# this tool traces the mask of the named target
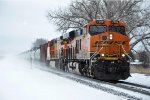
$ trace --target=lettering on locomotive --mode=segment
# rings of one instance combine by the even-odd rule
[[[101,44],[102,46],[103,44],[112,45],[112,44],[115,45],[121,44],[124,45],[128,43],[128,41],[95,41],[94,45],[91,47],[98,47],[96,46]]]

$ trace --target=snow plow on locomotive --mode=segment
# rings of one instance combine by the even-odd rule
[[[45,59],[51,66],[55,65],[56,67],[66,71],[70,71],[78,73],[85,76],[94,77],[98,79],[105,80],[114,80],[127,79],[130,75],[130,69],[129,65],[130,61],[130,56],[128,55],[129,51],[129,38],[126,34],[126,25],[123,23],[119,21],[107,20],[96,20],[98,21],[93,21],[88,23],[82,28],[78,30],[72,31],[68,33],[64,34],[58,38],[52,40],[47,43],[47,50],[45,51],[47,55]]]

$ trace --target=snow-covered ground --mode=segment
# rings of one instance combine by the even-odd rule
[[[26,63],[15,58],[11,57],[9,58],[1,59],[0,62],[0,100],[124,100],[128,99],[126,98],[108,93],[100,90],[95,89],[85,85],[77,83],[77,82],[61,77],[58,76],[49,72],[44,71],[34,68],[34,65],[32,66],[33,68],[31,69],[30,63]],[[128,81],[132,82],[141,81],[141,83],[150,83],[150,76],[146,76],[138,74],[133,74],[132,77],[127,80]],[[145,98],[148,100],[147,97]]]
[[[61,77],[55,75],[47,72],[36,69],[35,68],[33,69],[30,68],[30,64],[19,62],[16,60],[8,58],[10,59],[7,59],[7,58],[0,61],[0,100],[101,100],[113,100],[111,99],[117,100],[121,100],[124,98],[117,96],[101,91],[97,90],[81,84],[75,82]]]
[[[130,75],[133,77],[130,77],[126,80],[124,81],[138,84],[149,86],[150,88],[150,75],[141,74],[135,73]]]

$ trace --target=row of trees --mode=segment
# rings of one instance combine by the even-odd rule
[[[138,60],[140,61],[138,62],[142,62],[142,66],[145,68],[150,67],[150,54],[148,52],[139,50],[137,53],[132,53],[132,55],[131,55],[133,59]]]
[[[35,40],[32,44],[32,45],[31,49],[35,49],[41,47],[39,46],[48,42],[48,40],[41,38],[39,38]]]
[[[150,66],[150,54],[149,53],[145,51],[141,51],[140,53],[139,51],[139,61],[143,62],[143,67],[147,67]]]

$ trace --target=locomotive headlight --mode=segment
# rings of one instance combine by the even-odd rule
[[[112,40],[113,39],[113,35],[111,33],[110,35],[110,39]]]
[[[122,57],[125,57],[125,54],[122,54]]]
[[[102,57],[104,57],[104,54],[101,54]]]

